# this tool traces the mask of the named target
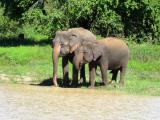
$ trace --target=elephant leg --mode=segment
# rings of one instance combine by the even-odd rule
[[[104,65],[101,63],[100,62],[100,67],[102,79],[102,83],[106,86],[108,81],[107,76],[107,72],[108,66]]]
[[[68,57],[67,56],[62,58],[62,62],[63,76],[63,84],[64,86],[68,86],[69,84],[69,79],[68,66]]]
[[[96,66],[94,64],[90,63],[89,64],[89,78],[90,88],[93,88],[95,85],[95,74],[96,70],[95,72]]]
[[[72,78],[72,82],[71,86],[76,87],[78,86],[78,72],[79,72],[73,64],[73,71]]]
[[[120,79],[119,84],[122,86],[124,86],[124,78],[126,71],[127,66],[122,66],[120,70]]]
[[[85,84],[86,82],[85,69],[85,65],[82,65],[82,67],[80,73],[80,79],[79,83],[81,84]]]
[[[117,79],[118,69],[116,70],[112,70],[112,82],[114,79],[115,83]]]

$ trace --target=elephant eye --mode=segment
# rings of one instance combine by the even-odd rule
[[[84,53],[87,53],[85,50]]]
[[[73,34],[70,36],[77,37],[77,35]]]
[[[72,34],[70,38],[71,40],[78,37],[76,36],[78,35],[73,34]]]
[[[61,47],[64,47],[64,43],[61,43]]]

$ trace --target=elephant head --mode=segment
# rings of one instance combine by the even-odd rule
[[[62,57],[67,55],[73,52],[79,47],[80,47],[82,42],[87,41],[92,41],[96,40],[95,34],[94,36],[93,33],[88,30],[87,30],[83,28],[72,28],[65,31],[60,31],[56,32],[55,39],[54,37],[53,44],[53,81],[55,86],[57,86],[57,79],[56,81],[57,77],[58,63],[58,57],[59,55],[62,56]]]
[[[90,63],[92,61],[96,61],[103,53],[103,46],[93,42],[92,43],[90,42],[82,46],[75,51],[75,56],[73,61],[75,66],[76,66],[76,69],[80,69],[83,64]]]

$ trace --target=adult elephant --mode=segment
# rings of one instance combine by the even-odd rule
[[[121,40],[117,38],[113,37],[109,37],[98,41],[86,43],[77,49],[75,51],[75,55],[73,59],[73,62],[77,69],[80,69],[83,64],[89,63],[89,74],[90,72],[89,78],[91,86],[92,87],[94,87],[95,83],[95,71],[98,65],[100,67],[102,75],[102,80],[105,85],[107,85],[108,81],[107,80],[107,70],[112,70],[112,75],[113,73],[112,80],[116,81],[117,77],[118,71],[120,71],[120,85],[123,86],[124,84],[124,78],[128,62],[129,56],[129,50],[126,44]]]
[[[56,35],[53,41],[53,84],[56,86],[58,86],[57,79],[58,61],[59,54],[62,58],[62,62],[63,74],[64,85],[68,84],[69,79],[68,74],[68,61],[70,61],[72,62],[74,55],[74,51],[79,47],[80,47],[82,42],[84,43],[86,41],[95,41],[96,39],[95,35],[93,33],[86,29],[82,28],[72,28],[65,31],[58,31],[57,30]],[[78,72],[75,68],[75,66],[73,66],[73,84],[77,84],[78,80]],[[81,70],[81,78],[85,79],[85,70],[84,65]]]

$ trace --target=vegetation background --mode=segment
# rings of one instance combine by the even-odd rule
[[[134,94],[160,95],[160,24],[160,0],[0,0],[0,79],[3,73],[8,76],[14,83],[18,81],[18,78],[12,76],[21,76],[21,82],[23,82],[23,76],[28,76],[32,78],[32,80],[41,82],[46,81],[51,81],[52,75],[52,64],[51,55],[52,49],[50,45],[51,41],[54,37],[56,30],[63,30],[74,27],[83,27],[92,31],[99,38],[109,36],[115,36],[123,38],[128,45],[131,51],[131,55],[129,63],[128,72],[126,78],[126,87],[122,89],[112,87],[105,88],[108,90],[116,90]],[[62,72],[59,68],[59,76],[62,77]],[[101,81],[99,76],[97,80]],[[58,66],[62,66],[60,62]]]
[[[92,31],[96,34],[100,35],[104,37],[113,35],[122,37],[133,38],[135,39],[131,39],[138,42],[149,41],[153,43],[157,43],[160,42],[160,36],[159,38],[160,30],[160,0],[0,0],[0,37],[12,37],[16,36],[20,33],[26,34],[24,37],[37,40],[50,38],[54,37],[54,33],[59,29],[65,29],[73,27],[83,27],[88,29]]]

